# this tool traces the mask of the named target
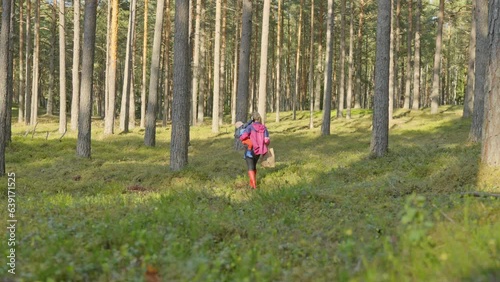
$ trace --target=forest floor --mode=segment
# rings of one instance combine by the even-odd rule
[[[170,128],[157,127],[156,148],[143,146],[144,131],[137,128],[130,133],[103,136],[103,120],[93,121],[92,159],[81,159],[75,155],[76,133],[70,131],[60,139],[56,117],[42,117],[34,133],[32,127],[17,124],[13,128],[13,142],[7,149],[7,168],[16,177],[16,275],[9,274],[6,262],[0,264],[0,276],[5,281],[498,281],[500,275],[500,198],[467,196],[468,192],[500,193],[500,170],[480,166],[480,145],[467,143],[470,120],[461,118],[461,107],[442,107],[439,115],[430,115],[428,110],[413,112],[398,110],[391,125],[389,152],[384,158],[370,158],[371,110],[354,110],[352,119],[332,119],[330,136],[320,135],[321,113],[314,113],[314,129],[309,129],[309,112],[298,112],[294,121],[290,112],[281,113],[281,122],[275,123],[275,114],[268,114],[267,122],[277,162],[276,168],[258,168],[258,190],[251,190],[248,185],[243,152],[233,150],[233,127],[226,123],[217,134],[212,133],[210,122],[191,128],[188,166],[178,173],[169,170]],[[7,224],[7,192],[2,192],[0,217]],[[9,253],[7,231],[1,242],[2,263]],[[7,177],[0,178],[2,190],[7,191]]]

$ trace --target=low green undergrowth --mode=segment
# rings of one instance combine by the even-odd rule
[[[242,152],[233,150],[233,127],[227,124],[215,135],[208,124],[191,128],[188,166],[180,172],[169,171],[170,127],[157,127],[157,147],[148,148],[143,145],[143,130],[135,129],[130,133],[104,137],[100,120],[94,120],[91,160],[75,157],[76,133],[57,134],[57,120],[45,116],[33,134],[33,127],[17,125],[13,127],[13,143],[7,148],[7,169],[16,173],[16,196],[18,227],[16,231],[16,276],[9,274],[5,262],[0,265],[0,277],[22,281],[152,281],[261,281],[492,281],[500,277],[500,202],[496,198],[466,196],[470,192],[498,193],[500,184],[490,179],[499,173],[495,168],[486,174],[479,164],[480,146],[466,143],[470,121],[460,119],[460,108],[442,108],[440,115],[431,115],[427,112],[397,112],[391,125],[390,150],[385,158],[373,159],[369,157],[371,111],[354,110],[352,120],[332,119],[332,135],[320,135],[321,113],[314,113],[315,129],[309,129],[309,112],[298,112],[296,121],[290,113],[281,113],[281,122],[275,123],[273,114],[268,115],[267,122],[277,159],[276,168],[258,169],[258,190],[249,190]],[[8,255],[7,245],[3,243],[2,258]],[[0,218],[7,218],[6,208],[1,208]],[[6,206],[7,192],[0,194]]]

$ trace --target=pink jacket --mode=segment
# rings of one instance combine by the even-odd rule
[[[266,127],[262,124],[258,122],[254,122],[249,126],[245,129],[244,133],[240,137],[241,142],[246,139],[250,138],[253,148],[254,154],[258,155],[262,155],[266,154],[268,150],[267,146],[270,144],[270,140],[268,131]]]

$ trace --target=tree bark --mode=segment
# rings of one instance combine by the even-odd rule
[[[14,0],[7,0],[11,1],[10,6],[10,12],[9,39],[8,46],[9,50],[8,55],[8,67],[7,80],[8,90],[7,109],[7,113],[6,124],[7,126],[5,134],[5,138],[6,144],[12,143],[12,108],[14,96],[14,19],[15,9]]]
[[[341,16],[340,33],[341,31],[340,40],[340,67],[339,71],[340,73],[340,77],[337,108],[337,118],[343,117],[344,104],[345,88],[345,52],[346,54],[345,47],[345,34],[346,0],[341,0]]]
[[[144,140],[146,146],[155,146],[156,126],[156,115],[159,80],[160,59],[162,35],[164,4],[165,0],[159,0],[157,3],[155,24],[155,28],[153,44],[153,50],[150,74],[149,93],[145,126],[146,128]]]
[[[33,84],[32,93],[31,100],[32,98],[31,105],[31,124],[35,124],[37,123],[39,96],[39,74],[40,46],[40,0],[36,0],[35,9],[35,31],[34,36],[35,42],[33,58],[33,80],[32,84]]]
[[[25,74],[26,72],[25,79],[26,83],[25,92],[25,116],[24,118],[26,126],[31,124],[31,114],[32,92],[32,68],[33,60],[32,56],[33,48],[32,50],[31,23],[31,1],[28,0],[27,2],[26,15],[26,63]]]
[[[24,47],[24,40],[25,36],[24,31],[24,16],[23,12],[24,0],[20,0],[19,3],[19,79],[18,102],[19,106],[18,115],[18,123],[22,123],[24,121],[25,101],[25,87],[24,66],[24,55],[23,51]]]
[[[295,64],[296,62],[295,75],[295,90],[293,94],[292,100],[293,120],[297,119],[296,118],[296,114],[297,102],[298,98],[300,95],[300,69],[301,47],[302,32],[303,18],[303,12],[304,0],[301,0],[300,5],[299,17],[298,28],[297,43],[296,58]]]
[[[170,168],[174,171],[178,171],[184,168],[188,163],[189,122],[189,46],[189,25],[186,21],[189,16],[189,0],[176,0],[175,5],[175,25],[174,50],[174,74],[172,116],[171,148],[170,155]]]
[[[398,91],[397,88],[397,77],[398,69],[396,45],[398,44],[397,35],[399,30],[395,26],[398,20],[394,20],[394,12],[393,2],[395,1],[391,0],[391,11],[390,18],[391,16],[390,35],[390,40],[389,69],[389,73],[388,108],[388,118],[390,122],[393,118],[394,104],[394,97]],[[399,0],[394,0],[396,1],[401,1]]]
[[[324,92],[323,115],[323,119],[321,131],[323,135],[330,135],[330,126],[331,110],[332,88],[333,59],[334,31],[334,25],[333,0],[328,0],[327,24],[326,47],[325,61],[324,84]]]
[[[407,68],[406,75],[406,79],[405,94],[403,108],[406,109],[410,109],[411,84],[412,72],[412,37],[413,39],[412,31],[413,27],[412,24],[412,4],[413,0],[408,0],[408,15],[409,13],[408,19],[407,42],[407,53],[406,62]]]
[[[220,61],[221,53],[220,55],[221,37],[221,15],[222,5],[221,0],[216,0],[216,16],[215,31],[214,54],[214,66],[213,73],[214,77],[213,97],[212,122],[212,133],[219,133],[219,110],[220,102],[219,98],[220,92]]]
[[[137,46],[136,41],[137,38],[135,30],[135,25],[137,24],[134,24],[134,31],[132,39],[131,65],[130,76],[129,102],[128,109],[128,118],[129,130],[133,130],[135,127],[136,120],[135,119],[135,88],[136,84],[135,82],[136,76],[135,72],[136,68],[136,50]]]
[[[348,70],[348,81],[346,105],[346,117],[347,119],[351,119],[351,112],[353,92],[353,82],[354,76],[353,78],[354,68],[354,28],[353,24],[354,10],[353,4],[351,1],[350,25],[349,28],[350,32],[349,43],[349,47]]]
[[[318,22],[319,28],[318,50],[317,52],[318,56],[317,61],[317,67],[316,65],[317,72],[315,80],[316,88],[314,95],[314,111],[321,111],[321,98],[322,82],[323,84],[322,77],[324,64],[324,60],[323,56],[324,54],[323,49],[323,39],[324,33],[323,35],[324,13],[324,2],[320,1]]]
[[[111,59],[110,57],[111,53],[111,29],[112,5],[111,1],[107,0],[107,20],[106,43],[106,66],[104,74],[105,91],[104,106],[104,117],[103,115],[104,121],[104,127],[106,127],[106,113],[109,106],[109,84],[110,84],[108,80],[109,78]],[[73,108],[72,106],[72,110],[73,112]]]
[[[6,143],[8,142],[7,138],[7,119],[8,113],[11,109],[8,108],[9,91],[8,71],[9,51],[11,11],[12,0],[2,0],[2,11],[0,34],[0,176],[4,176],[6,171],[5,153]]]
[[[146,93],[147,89],[146,85],[147,81],[147,48],[148,26],[148,0],[144,0],[144,7],[143,36],[142,72],[141,95],[141,111],[140,128],[145,128],[146,118]],[[161,42],[160,44],[160,50],[161,48]],[[159,1],[162,2],[164,1]]]
[[[206,75],[201,75],[202,73],[207,73],[207,67],[208,61],[207,51],[206,47],[205,40],[207,36],[205,33],[205,24],[203,23],[205,19],[205,9],[202,5],[201,15],[201,19],[202,23],[200,29],[201,29],[200,36],[200,70],[201,74],[200,73],[199,80],[199,90],[200,88],[197,109],[197,124],[201,124],[204,122],[205,110],[205,98],[207,91],[208,87],[207,87],[206,83],[208,79]]]
[[[242,31],[240,48],[238,80],[238,87],[236,107],[236,120],[244,122],[247,120],[248,108],[249,86],[249,70],[250,52],[252,29],[252,1],[248,0],[243,0],[242,25]]]
[[[440,84],[441,62],[442,40],[443,27],[444,15],[444,0],[440,0],[439,12],[438,17],[438,23],[436,41],[436,48],[434,58],[433,78],[431,98],[431,114],[438,114],[439,100]]]
[[[361,96],[362,90],[361,86],[362,68],[362,56],[363,36],[364,14],[364,7],[365,3],[364,0],[360,0],[359,11],[359,17],[357,37],[357,46],[356,50],[357,54],[356,59],[356,65],[355,69],[356,73],[355,96],[355,100],[354,109],[358,109],[362,107],[362,94]]]
[[[413,94],[412,109],[417,111],[420,107],[420,80],[421,80],[420,76],[421,72],[420,61],[421,44],[420,40],[421,24],[420,17],[422,9],[422,4],[421,0],[417,0],[416,14],[415,16],[416,20],[415,25],[415,38],[414,63],[413,86]]]
[[[76,152],[79,157],[91,158],[91,126],[92,104],[93,77],[95,45],[96,29],[97,0],[85,0],[84,29],[82,55],[82,71],[80,95],[80,102],[78,128],[78,136]]]
[[[270,0],[264,0],[263,13],[262,29],[261,40],[260,68],[259,85],[258,108],[258,112],[260,113],[262,119],[262,123],[265,123],[266,119],[267,91],[267,66],[268,56],[269,34],[269,29],[270,7]]]
[[[389,79],[389,67],[390,43],[391,9],[392,11],[391,0],[379,0],[378,5],[377,32],[376,49],[375,91],[374,102],[373,125],[371,145],[370,149],[373,156],[378,157],[384,156],[388,150],[388,144],[389,118],[388,113]]]
[[[224,121],[224,110],[226,95],[225,96],[226,90],[226,77],[225,79],[226,72],[225,68],[226,58],[226,41],[227,9],[227,0],[223,0],[222,13],[221,39],[221,46],[220,69],[220,81],[219,104],[219,126],[223,125]]]
[[[469,56],[468,61],[467,82],[467,86],[464,97],[464,103],[463,118],[467,118],[471,116],[473,110],[474,88],[475,74],[474,67],[475,69],[476,41],[476,21],[475,17],[476,9],[476,1],[474,0],[472,2],[472,16],[471,29],[469,43]]]
[[[309,75],[308,79],[309,89],[308,88],[309,93],[309,97],[310,107],[309,106],[310,113],[309,124],[309,128],[312,129],[314,128],[313,118],[314,102],[314,0],[311,0],[311,5],[310,28],[310,43],[309,50],[310,48],[309,65]]]
[[[197,125],[197,115],[199,84],[199,76],[201,75],[200,66],[200,46],[201,8],[202,5],[201,0],[197,0],[196,5],[195,27],[194,42],[193,58],[192,93],[192,106],[191,104],[192,117],[191,122],[193,126]]]
[[[401,30],[401,2],[404,0],[394,0],[396,5],[395,17],[391,17],[391,21],[395,21],[395,23],[391,23],[395,29],[393,36],[394,43],[391,39],[391,44],[393,44],[393,52],[394,60],[393,58],[394,67],[393,65],[394,86],[394,90],[393,95],[389,97],[389,120],[391,121],[393,118],[393,111],[395,107],[399,109],[399,103],[403,89],[404,85],[403,81],[404,77],[404,64],[401,64],[401,68],[399,61],[400,61],[399,56],[401,45],[401,36],[400,38]],[[401,76],[399,74],[401,70]],[[401,82],[399,79],[400,76]]]
[[[483,129],[481,161],[491,167],[500,167],[500,0],[492,0],[490,3],[489,32],[489,63],[487,69],[487,74],[485,102],[485,112]],[[477,8],[486,8],[478,3]]]
[[[170,102],[171,97],[170,84],[171,86],[170,79],[170,28],[171,24],[170,19],[170,0],[166,0],[165,7],[165,32],[164,36],[165,40],[164,51],[164,71],[165,75],[164,80],[164,91],[163,117],[162,124],[165,128],[167,125],[167,120],[169,117],[170,111],[170,107],[171,103]]]
[[[80,0],[73,0],[74,16],[74,23],[73,46],[73,55],[72,78],[72,89],[71,112],[71,124],[70,126],[71,130],[76,131],[78,127],[79,96],[80,86],[80,70],[79,72],[80,64]]]
[[[110,54],[109,57],[110,62],[109,71],[107,75],[108,87],[108,107],[105,114],[105,123],[104,134],[109,135],[114,133],[115,113],[116,95],[117,59],[118,37],[118,0],[111,0],[112,7],[111,24]]]
[[[132,0],[130,3],[130,12],[128,30],[127,37],[126,50],[125,61],[124,74],[121,105],[120,114],[120,129],[124,132],[129,132],[130,95],[130,91],[132,83],[132,57],[133,39],[135,32],[135,22],[136,4],[136,0]]]
[[[47,115],[52,116],[53,114],[53,99],[54,101],[53,95],[55,84],[55,54],[56,48],[50,48],[49,52],[50,56],[49,61],[49,84],[47,92],[48,92],[47,103],[46,111]],[[59,8],[57,6],[57,2],[53,2],[51,6],[51,21],[52,19],[50,34],[50,46],[56,46],[56,40],[57,34],[56,32],[58,24],[58,12]]]
[[[235,28],[236,32],[234,34],[234,45],[233,54],[234,58],[233,63],[233,75],[231,103],[231,123],[235,125],[236,119],[236,102],[238,82],[238,55],[239,47],[238,40],[241,35],[241,29],[238,21],[235,21]],[[237,9],[235,14],[239,15],[241,8],[240,2],[237,3]]]
[[[488,36],[488,0],[476,0],[476,18],[475,16],[476,24],[476,48],[475,75],[474,98],[471,128],[469,134],[469,141],[474,142],[480,142],[482,135],[482,131],[484,119],[484,99],[486,92],[484,86],[486,83],[486,73],[489,61],[488,53],[491,49],[489,45]]]
[[[257,28],[258,24],[258,19],[260,18],[259,13],[260,11],[259,6],[259,2],[256,2],[255,9],[256,13],[254,15],[256,28],[255,29],[255,36],[253,39],[253,48],[252,46],[253,53],[251,56],[251,61],[250,65],[253,66],[253,70],[250,71],[250,82],[251,86],[250,91],[250,113],[257,111],[258,104],[256,106],[258,94],[257,83],[258,85],[257,76],[258,68],[259,64],[257,63],[258,57],[258,51],[259,29]]]
[[[59,6],[59,81],[60,99],[59,122],[59,133],[64,133],[67,129],[66,104],[66,62],[65,55],[66,51],[65,42],[65,0],[58,0]]]
[[[278,26],[278,30],[276,35],[277,37],[276,59],[278,60],[276,64],[276,119],[276,123],[280,123],[280,111],[281,89],[281,41],[282,34],[281,36],[282,30],[281,20],[282,16],[282,6],[283,0],[278,0],[278,17],[276,21]]]

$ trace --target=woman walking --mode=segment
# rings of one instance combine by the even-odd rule
[[[248,139],[251,143],[251,146],[248,146],[249,154],[245,153],[245,160],[247,165],[250,182],[250,186],[254,189],[256,189],[256,175],[257,171],[256,169],[256,165],[261,155],[265,155],[268,151],[268,146],[270,142],[269,134],[267,128],[261,123],[262,119],[259,113],[256,112],[252,114],[252,123],[248,126],[240,137],[240,140],[245,144],[249,144]]]

